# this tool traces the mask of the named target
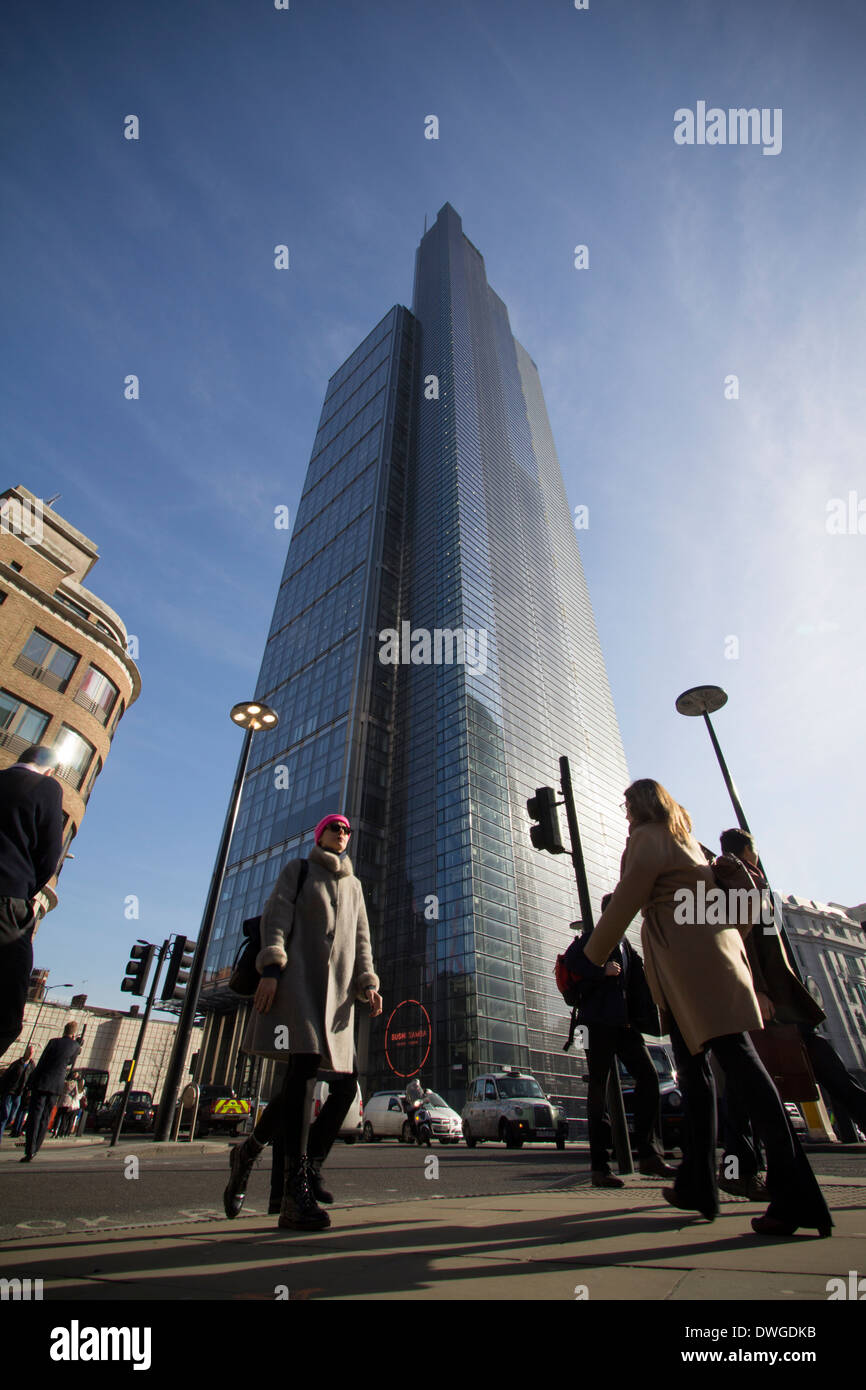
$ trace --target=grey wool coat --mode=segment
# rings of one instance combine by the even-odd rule
[[[261,916],[261,949],[255,963],[259,972],[274,964],[282,969],[271,1010],[264,1015],[253,1007],[241,1047],[249,1054],[285,1061],[292,1053],[319,1053],[322,1069],[348,1073],[354,1070],[354,1003],[380,984],[373,966],[368,924],[361,883],[355,878],[350,860],[315,846],[308,857],[308,872],[296,904],[294,900],[302,861],[296,858],[285,865]]]
[[[678,843],[663,824],[651,823],[633,826],[622,858],[620,882],[584,948],[588,960],[602,966],[639,909],[643,911],[642,940],[647,980],[654,1000],[662,1012],[662,1024],[667,1028],[672,1014],[692,1055],[696,1055],[712,1037],[761,1029],[763,1025],[742,935],[738,928],[705,924],[683,925],[676,921],[675,893],[684,886],[695,891],[699,878],[704,880],[707,892],[715,886],[714,876],[696,840],[690,837],[688,844]]]

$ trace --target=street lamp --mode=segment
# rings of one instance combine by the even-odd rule
[[[262,729],[274,729],[279,721],[276,712],[261,702],[247,701],[234,705],[230,715],[232,721],[246,732],[221,840],[212,876],[209,894],[198,938],[197,950],[193,960],[160,1102],[154,1141],[163,1141],[168,1139],[179,1087],[183,1063],[194,1020],[210,940],[221,893],[230,844],[237,818],[253,734]]]
[[[24,1046],[29,1046],[37,1027],[45,1001],[45,996],[49,990],[59,988],[74,988],[72,981],[67,983],[44,987],[39,1009],[26,1045]]]

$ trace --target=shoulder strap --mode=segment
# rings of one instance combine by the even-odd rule
[[[298,898],[302,889],[308,873],[309,865],[308,860],[305,858],[301,860],[301,866],[298,877],[294,902],[297,903]]]

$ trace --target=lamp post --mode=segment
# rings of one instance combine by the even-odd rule
[[[277,726],[278,716],[274,710],[258,701],[237,703],[231,710],[231,720],[246,731],[222,836],[212,876],[209,893],[175,1037],[161,1098],[154,1141],[168,1140],[175,1107],[184,1058],[194,1020],[208,950],[222,887],[231,840],[237,818],[253,734],[260,729],[271,729]]]
[[[29,1046],[37,1027],[45,1001],[45,996],[49,990],[59,988],[70,988],[75,987],[71,981],[67,983],[44,987],[43,992],[43,996],[40,1002],[40,1006],[35,1019],[32,1029],[25,1046]]]

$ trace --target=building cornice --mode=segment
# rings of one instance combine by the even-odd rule
[[[7,586],[84,636],[89,642],[103,651],[124,669],[132,687],[130,696],[126,703],[128,709],[139,696],[141,688],[141,679],[137,667],[124,648],[107,637],[94,623],[82,618],[57,599],[4,562],[0,561],[0,577]]]

